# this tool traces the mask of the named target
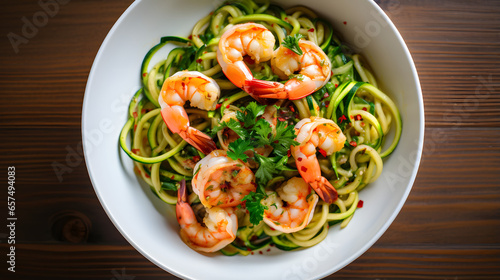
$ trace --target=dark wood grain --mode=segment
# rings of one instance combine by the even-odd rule
[[[406,41],[416,63],[424,95],[426,126],[424,151],[420,170],[411,193],[401,212],[385,234],[361,257],[327,279],[500,279],[500,7],[500,1],[436,1],[386,0],[377,1],[392,19]],[[0,279],[120,279],[177,279],[143,257],[122,237],[104,212],[92,188],[81,152],[81,109],[86,82],[91,65],[100,45],[110,28],[132,1],[74,0],[60,6],[60,11],[25,44],[20,45],[17,55],[6,36],[10,32],[21,34],[22,17],[30,17],[41,9],[36,0],[9,1],[0,2],[0,34],[4,35],[0,43],[0,92],[3,100],[0,104],[0,168],[15,165],[17,170],[18,226],[16,232],[18,265],[16,274],[7,273],[5,265],[0,271]],[[0,230],[0,251],[3,256],[7,248],[4,230]],[[59,163],[69,168],[59,176],[54,168]],[[0,219],[5,220],[6,211],[0,211]],[[5,191],[0,196],[4,202]]]

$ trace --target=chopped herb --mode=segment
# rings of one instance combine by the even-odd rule
[[[262,205],[261,200],[264,199],[265,195],[261,193],[251,192],[249,194],[245,196],[242,200],[245,204],[248,211],[249,211],[250,217],[250,222],[255,225],[257,225],[263,220],[264,210],[266,210],[269,208],[266,206]]]
[[[247,140],[242,140],[244,139],[240,138],[228,144],[229,151],[227,152],[227,156],[234,160],[238,160],[239,159],[245,162],[247,161],[248,157],[248,156],[243,153],[253,148],[253,146],[251,142]]]
[[[296,35],[292,36],[289,35],[285,37],[283,42],[283,46],[289,49],[295,53],[299,55],[302,55],[303,53],[299,45],[299,40],[304,36],[300,34],[294,34]]]
[[[231,173],[232,177],[236,177],[239,173],[240,170],[233,170],[232,175]]]
[[[198,171],[199,172],[201,168],[201,164],[199,165],[198,166],[198,167],[196,171],[195,170],[194,175],[197,175]]]

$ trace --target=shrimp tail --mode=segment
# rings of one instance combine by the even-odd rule
[[[210,154],[212,151],[217,149],[215,142],[209,136],[198,130],[194,128],[190,127],[188,127],[187,131],[183,132],[180,133],[183,138],[190,144],[200,151],[206,155]],[[183,134],[185,134],[185,138]]]
[[[284,84],[277,82],[267,81],[255,79],[245,81],[243,88],[246,92],[253,96],[260,98],[288,99],[288,93],[286,92]]]
[[[181,179],[183,180],[179,182],[180,184],[180,186],[178,190],[178,203],[183,203],[187,202],[187,191],[185,179]]]
[[[325,202],[330,204],[337,200],[338,196],[336,189],[335,189],[325,177],[321,177],[320,181],[315,181],[310,183],[311,186],[321,198]]]
[[[284,84],[278,82],[266,81],[256,79],[245,81],[244,90],[253,96],[261,98],[267,98],[284,99],[295,100],[300,99],[314,92],[316,88],[315,82],[309,79],[304,78],[303,80],[299,80],[294,78],[290,80]]]
[[[194,128],[189,125],[189,120],[187,115],[181,106],[170,106],[166,105],[161,111],[162,116],[169,129],[174,133],[178,133],[184,140],[206,155],[216,149],[216,145],[214,141],[209,136]]]

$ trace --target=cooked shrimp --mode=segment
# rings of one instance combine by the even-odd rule
[[[311,188],[301,177],[293,177],[276,189],[276,192],[268,192],[268,197],[262,201],[263,205],[267,206],[267,210],[264,210],[264,222],[274,229],[282,232],[289,233],[299,231],[309,224],[313,216],[315,207],[318,201],[318,195],[314,194],[311,194]]]
[[[164,120],[168,127],[173,133],[177,133],[185,140],[203,153],[207,154],[216,148],[215,142],[209,136],[190,126],[188,115],[183,107],[186,101],[190,101],[191,106],[197,107],[204,110],[215,110],[220,93],[220,89],[217,83],[212,79],[199,72],[193,71],[181,71],[166,79],[163,84],[159,98],[159,102],[161,107],[161,113]]]
[[[297,135],[296,141],[300,143],[298,146],[292,146],[291,149],[298,170],[304,180],[311,185],[311,186],[325,202],[330,203],[334,202],[337,198],[337,192],[327,179],[321,175],[321,169],[316,154],[317,147],[323,155],[330,155],[340,150],[344,145],[346,138],[339,127],[332,120],[311,116],[313,117],[303,119],[297,123],[295,127]]]
[[[274,36],[267,28],[262,25],[254,23],[244,23],[235,25],[227,30],[220,39],[217,54],[218,61],[226,77],[236,86],[242,88],[246,80],[253,80],[253,74],[243,60],[247,54],[256,63],[270,60],[272,56],[275,42]]]
[[[299,46],[303,54],[299,55],[282,45],[274,51],[271,63],[273,72],[284,80],[290,79],[284,84],[278,82],[264,81],[254,79],[246,81],[244,88],[248,93],[260,98],[266,98],[287,99],[294,100],[302,98],[314,92],[324,86],[330,78],[331,74],[331,63],[328,57],[321,48],[312,42],[300,39]],[[288,78],[298,72],[294,78]]]
[[[228,157],[224,150],[215,150],[198,162],[194,169],[196,173],[192,179],[193,191],[198,195],[201,202],[204,206],[208,208],[216,206],[221,207],[231,207],[236,206],[242,203],[241,199],[251,192],[256,190],[255,177],[251,169],[240,160],[234,160]]]
[[[195,250],[205,252],[211,252],[218,251],[235,240],[237,229],[237,217],[233,212],[232,208],[224,208],[214,207],[210,209],[206,209],[206,214],[203,220],[204,226],[197,221],[195,214],[193,210],[187,201],[186,181],[182,180],[178,192],[178,200],[176,206],[176,214],[178,222],[181,228],[180,233],[181,239],[190,247]]]

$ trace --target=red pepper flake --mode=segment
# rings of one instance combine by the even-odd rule
[[[289,107],[291,111],[295,113],[295,111],[294,107],[290,105]]]
[[[271,249],[269,248],[265,251],[269,252]]]
[[[341,115],[343,116],[339,117],[338,121],[341,123],[344,121],[348,120],[347,119],[345,115]]]
[[[287,121],[282,117],[279,117],[278,120],[282,122],[283,122]]]
[[[148,76],[147,75],[147,72],[146,72],[141,75],[144,77]]]
[[[304,166],[302,166],[301,169],[301,171],[306,172],[307,172],[308,169]]]
[[[354,119],[353,115],[350,115],[350,119]]]
[[[135,165],[134,170],[137,174],[141,175],[141,172]]]
[[[252,255],[254,255],[254,252],[251,252]]]
[[[290,157],[291,155],[291,150],[288,150],[287,152],[287,156]]]
[[[134,111],[133,113],[133,117],[136,118],[138,117],[138,113]]]
[[[297,159],[300,163],[303,159],[301,157],[298,157]]]
[[[241,204],[242,207],[245,208],[246,208],[246,200],[244,200]],[[247,211],[248,211],[248,210],[247,209]]]
[[[363,111],[367,111],[367,108],[365,107],[362,108]]]
[[[175,179],[175,176],[173,175],[169,178],[173,180]]]
[[[364,127],[365,125],[364,121],[363,123],[362,121],[360,124],[361,127]]]
[[[228,110],[230,107],[229,103],[226,107]]]
[[[145,114],[146,113],[146,109],[142,109],[141,112],[141,114]]]
[[[225,98],[224,101],[227,101],[228,99],[229,98]]]
[[[354,141],[350,141],[349,144],[354,147],[357,147],[357,143]]]
[[[134,130],[135,132],[137,128],[137,124],[135,124],[134,126]]]
[[[322,150],[324,149],[319,149],[320,154],[324,156],[325,158],[327,155],[326,151]]]
[[[219,103],[219,104],[216,105],[216,109],[218,109],[223,105]]]
[[[311,28],[307,31],[310,32],[314,32],[316,30],[313,28]]]
[[[284,20],[288,20],[287,16],[286,18],[285,16]]]
[[[353,117],[355,118],[353,119],[358,120],[362,120],[362,116],[359,114]]]
[[[359,200],[358,203],[357,208],[362,208],[364,204],[363,200]]]
[[[150,177],[146,172],[145,176],[146,178],[150,178]]]
[[[247,251],[253,251],[249,248],[247,248]]]
[[[258,253],[262,255],[264,253],[262,251],[258,251],[260,252]]]
[[[139,155],[140,149],[132,149],[132,151],[131,149],[132,153],[137,154],[135,155]]]
[[[202,158],[199,156],[193,156],[193,160],[196,162],[200,160]]]
[[[335,87],[338,87],[338,84],[335,84]]]
[[[200,58],[195,61],[198,63],[198,64],[202,62],[203,60]]]
[[[280,141],[276,140],[272,143],[278,144],[279,142]]]
[[[345,21],[342,23],[345,25],[348,23]]]
[[[192,37],[192,34],[188,36],[188,40],[189,38],[191,41]]]
[[[327,108],[329,105],[330,101],[326,100],[328,101],[325,101],[325,107]]]
[[[229,202],[230,203],[232,203],[234,200],[234,198],[231,198]]]

